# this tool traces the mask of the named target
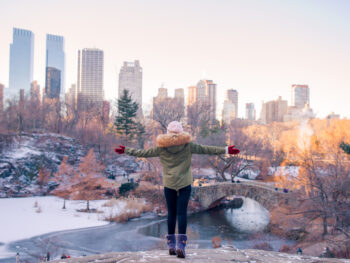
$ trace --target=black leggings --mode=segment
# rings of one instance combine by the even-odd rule
[[[178,234],[186,234],[187,222],[187,209],[189,200],[191,193],[191,185],[189,185],[183,188],[178,191],[165,187],[164,188],[164,192],[166,200],[168,211],[168,235],[175,234],[176,220],[176,216],[178,220]]]

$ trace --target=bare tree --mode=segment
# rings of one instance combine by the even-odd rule
[[[87,204],[86,211],[90,211],[89,201],[101,198],[105,192],[104,187],[108,184],[102,175],[104,168],[104,166],[97,161],[94,152],[92,148],[88,153],[83,159],[79,166],[78,173],[77,171],[77,176],[79,180],[76,184],[72,186],[73,191],[72,198],[78,200],[86,200]]]
[[[257,166],[259,161],[258,157],[262,151],[262,142],[258,139],[260,138],[250,137],[246,134],[242,128],[232,128],[229,126],[226,132],[224,128],[218,132],[204,138],[200,137],[198,141],[203,144],[207,144],[219,146],[224,146],[234,144],[241,151],[239,155],[230,155],[208,156],[206,157],[207,163],[209,163],[211,167],[215,169],[216,173],[218,179],[226,181],[227,179],[225,175],[226,172],[230,172],[231,180],[232,180],[244,171],[250,169],[254,169],[258,170]],[[228,143],[226,143],[226,137],[228,137]]]
[[[167,129],[167,125],[172,121],[180,121],[184,116],[184,107],[182,102],[176,98],[165,98],[156,101],[153,106],[153,119],[159,123],[164,133]]]
[[[200,128],[200,127],[204,125],[208,125],[208,124],[210,120],[210,106],[208,103],[200,102],[202,101],[198,101],[193,104],[188,106],[187,107],[187,120],[191,133],[191,135],[195,137],[199,134]]]

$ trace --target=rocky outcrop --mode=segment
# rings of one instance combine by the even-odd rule
[[[73,139],[68,137],[57,134],[45,133],[22,133],[18,134],[2,135],[0,139],[1,148],[0,159],[0,189],[1,197],[16,197],[32,195],[43,195],[48,192],[53,185],[47,185],[39,187],[36,183],[39,169],[45,169],[51,173],[55,173],[64,156],[68,156],[69,163],[74,165],[80,158],[86,154],[86,150]]]
[[[100,255],[95,255],[78,258],[50,261],[53,263],[61,263],[65,262],[74,263],[88,263],[97,262],[101,263],[136,262],[164,263],[171,262],[181,262],[181,261],[201,263],[223,262],[270,263],[285,263],[300,262],[311,263],[344,262],[350,263],[350,260],[340,259],[329,259],[306,256],[276,252],[250,249],[251,250],[240,250],[230,247],[224,247],[226,248],[210,249],[191,249],[187,251],[186,260],[179,259],[174,256],[169,256],[168,251],[162,250],[131,252],[112,253]]]
[[[37,195],[46,195],[54,188],[56,184],[52,182],[39,186],[37,182],[39,169],[45,168],[51,175],[56,172],[64,156],[67,156],[69,164],[73,166],[78,166],[82,157],[86,155],[89,149],[82,145],[72,138],[58,134],[50,133],[22,133],[18,134],[0,135],[0,197],[21,197]],[[139,166],[133,157],[125,156],[117,156],[114,152],[105,159],[105,168],[104,175],[112,180],[117,176],[121,176],[138,171]]]

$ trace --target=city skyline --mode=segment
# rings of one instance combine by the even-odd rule
[[[274,1],[223,1],[218,4],[214,1],[172,2],[149,1],[147,4],[137,0],[127,3],[103,1],[88,1],[83,8],[81,2],[53,1],[48,4],[40,0],[36,0],[21,11],[16,10],[17,1],[4,1],[0,5],[4,13],[4,22],[0,26],[0,31],[3,37],[0,46],[0,82],[8,88],[9,62],[9,45],[11,41],[13,26],[31,30],[35,35],[34,79],[43,87],[45,83],[45,34],[56,34],[64,37],[66,41],[66,88],[76,83],[76,51],[85,47],[97,47],[105,52],[105,91],[107,99],[113,99],[118,89],[118,73],[124,61],[140,60],[144,68],[143,81],[143,101],[146,106],[150,104],[162,82],[172,92],[177,88],[184,88],[187,92],[187,87],[196,84],[200,78],[211,79],[217,84],[217,112],[221,111],[227,89],[236,89],[239,93],[239,117],[244,117],[245,103],[252,102],[256,105],[256,111],[260,113],[261,101],[269,101],[279,96],[290,101],[290,88],[292,84],[307,84],[311,91],[311,105],[318,117],[324,117],[333,111],[350,118],[350,109],[346,108],[350,84],[349,74],[350,66],[350,35],[347,29],[350,23],[345,10],[349,10],[349,2],[339,1],[335,4],[331,1],[286,1],[282,4]],[[135,18],[135,22],[124,22],[129,15]],[[210,11],[212,15],[211,23],[204,19]],[[97,12],[95,20],[88,15]],[[195,12],[200,2],[201,13]],[[79,7],[83,12],[76,12]]]

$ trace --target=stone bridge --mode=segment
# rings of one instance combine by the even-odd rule
[[[192,192],[191,196],[193,200],[199,203],[199,210],[206,210],[214,207],[219,204],[222,199],[228,196],[240,196],[250,198],[256,201],[269,210],[276,206],[281,202],[287,203],[290,193],[284,193],[282,189],[278,189],[265,183],[260,182],[244,181],[240,181],[240,183],[225,182],[201,186],[192,188]]]

